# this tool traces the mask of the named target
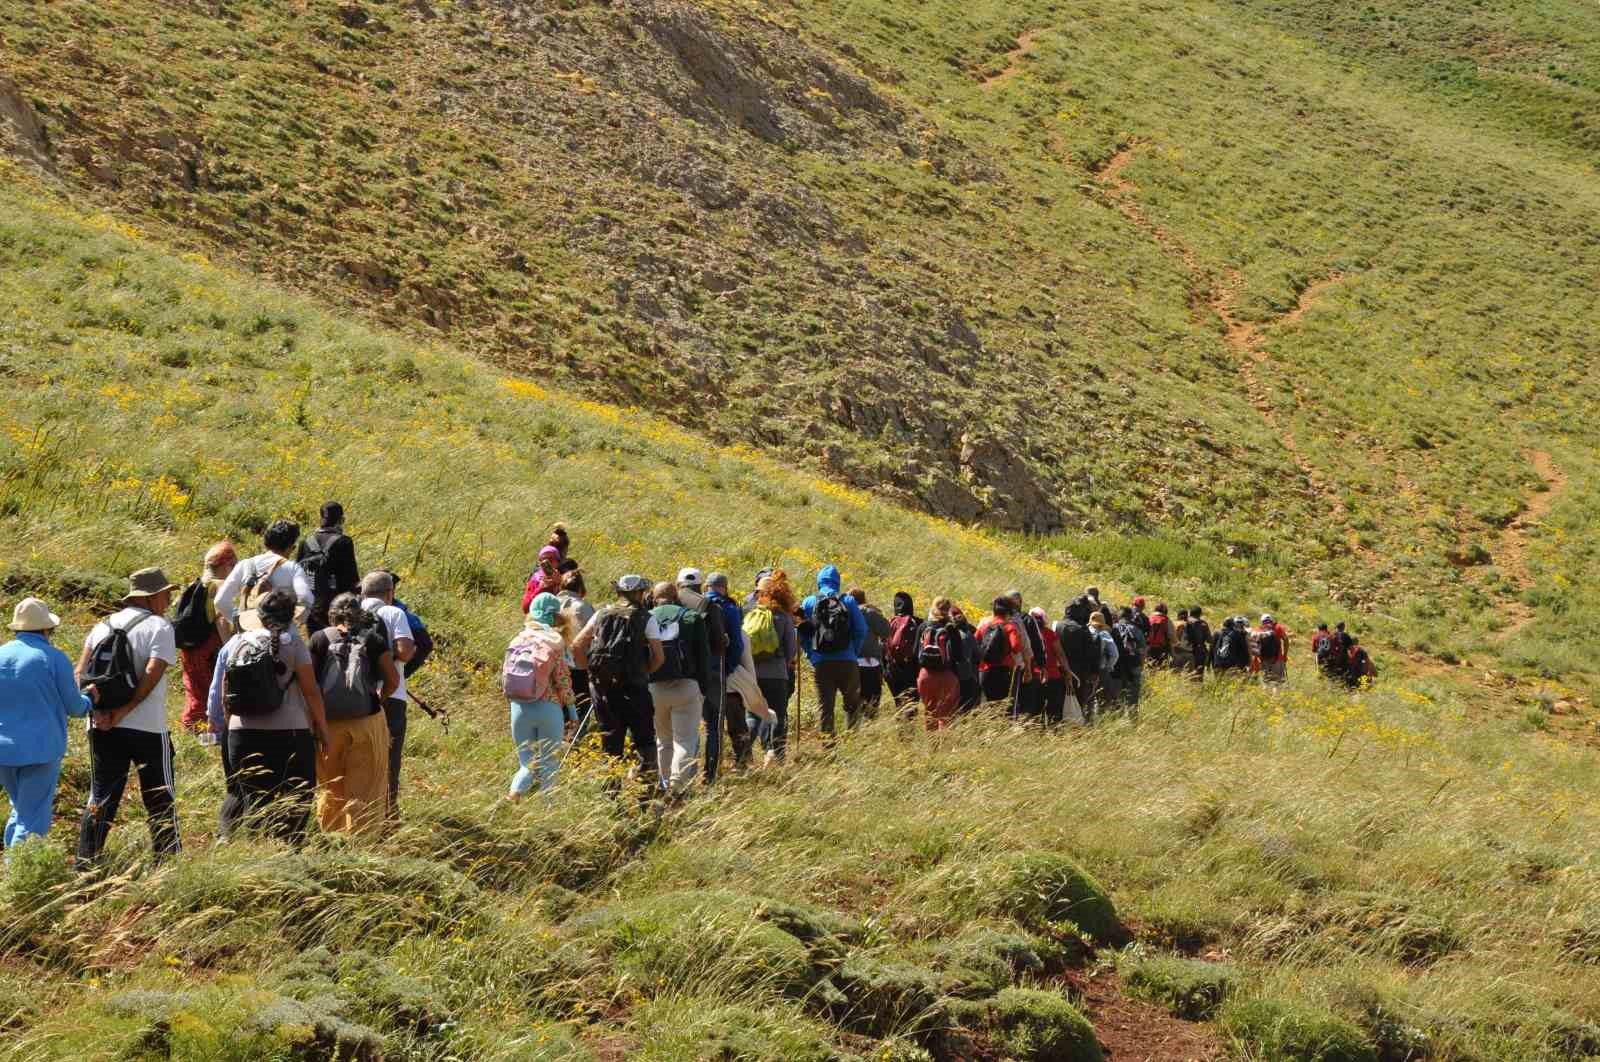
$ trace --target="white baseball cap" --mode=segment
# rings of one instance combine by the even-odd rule
[[[699,569],[691,567],[684,567],[678,572],[676,581],[679,586],[699,587],[702,582],[702,574]]]

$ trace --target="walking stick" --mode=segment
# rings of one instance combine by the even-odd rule
[[[571,741],[569,741],[558,762],[558,772],[564,765],[565,759],[569,756],[574,747],[580,742],[588,722],[594,714],[594,702],[591,696],[589,707],[578,723]]]
[[[439,722],[444,733],[448,736],[450,716],[447,710],[436,710],[429,705],[419,696],[415,692],[407,691],[411,701],[429,717]]]

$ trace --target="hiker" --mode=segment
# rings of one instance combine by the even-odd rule
[[[1087,626],[1095,641],[1098,657],[1095,666],[1099,676],[1095,696],[1095,710],[1093,714],[1097,716],[1114,706],[1121,694],[1121,685],[1116,671],[1121,653],[1101,610],[1096,610],[1089,614]]]
[[[788,705],[793,692],[798,654],[798,639],[794,615],[796,604],[793,590],[784,570],[770,570],[758,583],[754,601],[746,613],[744,629],[752,655],[758,687],[775,718],[754,728],[765,751],[764,763],[782,762],[785,758],[788,726]],[[768,620],[771,627],[770,633],[765,633]]]
[[[567,630],[574,634],[586,627],[596,608],[587,601],[586,583],[581,569],[576,568],[563,574],[561,591],[558,595],[562,612],[567,618]],[[579,717],[579,729],[571,737],[574,744],[582,741],[584,724],[592,700],[587,670],[578,667],[571,653],[569,636],[566,652],[569,675],[575,698],[575,709]]]
[[[619,600],[598,610],[572,643],[573,656],[588,671],[595,716],[600,727],[602,750],[614,759],[623,762],[627,739],[632,739],[639,777],[653,792],[658,752],[648,681],[664,660],[658,624],[646,607],[651,585],[638,574],[627,574],[613,584]],[[683,598],[680,572],[680,603]]]
[[[1147,643],[1152,621],[1145,611],[1146,600],[1143,596],[1135,596],[1131,605],[1132,615],[1131,620],[1145,636]]]
[[[236,550],[231,542],[224,540],[214,544],[204,556],[202,573],[196,581],[185,589],[174,618],[175,644],[179,650],[185,696],[185,706],[181,718],[183,732],[211,737],[207,717],[207,698],[219,650],[224,640],[215,602],[221,586],[237,564]]]
[[[706,776],[708,783],[715,779],[716,767],[712,762],[712,752],[716,753],[715,759],[720,762],[722,718],[726,700],[725,677],[722,664],[732,643],[726,628],[727,614],[719,607],[715,607],[704,592],[703,577],[699,569],[686,566],[678,572],[676,583],[680,604],[701,614],[705,628],[712,662],[703,686],[702,718],[706,727]]]
[[[570,538],[566,526],[560,522],[552,524],[546,545],[553,547],[557,550],[559,559],[558,570],[563,571],[569,570],[559,566],[568,562],[570,549]]]
[[[159,861],[180,851],[173,773],[174,748],[168,732],[166,708],[167,669],[177,664],[174,630],[165,617],[175,588],[158,567],[133,572],[120,610],[95,625],[87,637],[76,669],[77,685],[97,687],[88,738],[91,777],[89,794],[80,824],[76,865],[87,870],[100,856],[123,797],[130,767],[136,769],[155,859]]]
[[[1168,615],[1168,605],[1163,602],[1157,604],[1154,612],[1148,619],[1146,630],[1148,650],[1147,662],[1151,668],[1165,668],[1169,665],[1175,640],[1174,626]]]
[[[1040,633],[1043,649],[1043,670],[1042,699],[1043,713],[1047,724],[1059,723],[1068,718],[1067,703],[1070,696],[1076,706],[1073,688],[1074,683],[1070,662],[1067,658],[1058,634],[1049,623],[1044,609],[1036,607],[1030,611]],[[1082,723],[1081,713],[1073,712],[1075,722]]]
[[[307,620],[307,631],[312,634],[328,625],[328,610],[334,597],[358,591],[360,577],[353,540],[343,531],[344,511],[340,502],[330,501],[321,506],[319,530],[301,541],[295,558],[311,584],[313,600]]]
[[[522,601],[522,611],[525,615],[533,599],[540,593],[548,592],[554,595],[562,589],[562,576],[559,570],[559,566],[563,558],[560,548],[554,544],[547,544],[539,550],[536,566],[526,583]]]
[[[885,644],[891,633],[891,623],[878,608],[868,603],[866,590],[858,586],[849,589],[846,595],[857,604],[865,620],[867,633],[861,647],[857,661],[863,714],[869,719],[876,718],[885,684]]]
[[[10,628],[15,636],[0,649],[0,784],[12,805],[1,839],[9,857],[9,850],[30,836],[45,837],[52,826],[54,802],[62,764],[67,751],[67,719],[88,716],[99,691],[82,692],[78,687],[70,658],[48,640],[61,622],[38,597],[27,597],[15,606]]]
[[[1192,606],[1188,611],[1188,620],[1185,632],[1192,659],[1190,673],[1195,682],[1203,681],[1205,670],[1211,665],[1214,646],[1213,636],[1208,622],[1204,618],[1202,606]]]
[[[1359,639],[1347,635],[1349,647],[1346,654],[1347,663],[1345,673],[1345,681],[1352,690],[1359,690],[1364,684],[1370,685],[1377,675],[1377,670],[1367,651],[1359,643]]]
[[[327,625],[311,635],[307,646],[322,697],[328,739],[318,750],[315,775],[318,785],[318,819],[323,832],[373,838],[381,831],[388,805],[389,753],[390,737],[384,706],[403,680],[385,633],[370,622],[357,595],[345,591],[328,603]]]
[[[304,842],[316,784],[316,755],[330,744],[321,693],[307,645],[297,633],[297,597],[289,590],[273,590],[238,617],[238,629],[220,653],[227,661],[219,667],[216,688],[226,722],[227,760],[230,771],[219,826],[219,838],[226,841],[242,826],[257,826],[298,849]]]
[[[1249,652],[1248,639],[1245,631],[1238,626],[1234,617],[1228,617],[1223,620],[1222,628],[1216,635],[1211,654],[1211,667],[1220,676],[1229,671],[1245,671],[1249,666]]]
[[[977,707],[982,695],[980,680],[978,646],[975,629],[959,606],[952,605],[950,612],[950,627],[953,637],[958,638],[960,642],[959,652],[954,654],[959,688],[959,711],[963,713],[971,711]]]
[[[1022,637],[1022,659],[1019,665],[1020,672],[1015,709],[1016,715],[1037,716],[1043,712],[1043,663],[1044,647],[1039,623],[1024,607],[1021,590],[1011,590],[1007,595],[1012,603],[1012,619]]]
[[[817,592],[802,601],[801,644],[812,666],[817,688],[820,727],[830,740],[835,732],[835,701],[842,698],[848,728],[853,729],[860,724],[862,706],[858,660],[867,635],[866,619],[856,601],[851,596],[840,594],[840,571],[829,563],[817,575]]]
[[[1069,673],[1074,676],[1077,684],[1076,697],[1086,723],[1092,721],[1099,688],[1101,650],[1097,636],[1087,627],[1093,609],[1088,598],[1081,596],[1065,606],[1063,620],[1054,625],[1053,630],[1067,659]]]
[[[1189,640],[1188,627],[1191,619],[1188,608],[1178,610],[1176,621],[1171,624],[1169,665],[1173,671],[1181,675],[1189,673],[1193,666],[1194,652]]]
[[[976,632],[980,658],[980,684],[985,703],[1010,702],[1015,715],[1016,689],[1025,663],[1023,635],[1013,619],[1014,605],[1012,598],[1008,595],[994,598],[991,614],[980,623]]]
[[[918,698],[923,707],[925,728],[931,731],[948,727],[958,713],[960,702],[960,684],[957,665],[963,644],[958,632],[953,629],[951,617],[952,603],[948,597],[937,597],[932,604],[926,622],[917,624],[918,640],[916,655],[918,674],[916,682]]]
[[[235,618],[238,613],[255,607],[258,600],[273,589],[292,590],[300,607],[308,613],[314,602],[311,582],[299,564],[288,559],[290,550],[295,549],[300,537],[299,525],[291,521],[280,519],[269,524],[263,534],[264,552],[237,564],[217,590],[214,604],[224,636],[231,636],[235,629]]]
[[[663,656],[661,665],[651,672],[649,686],[656,743],[657,769],[662,789],[676,799],[686,795],[697,774],[700,732],[704,701],[703,686],[709,671],[723,661],[713,663],[701,614],[680,604],[677,586],[667,581],[655,585],[652,597],[656,607],[649,613],[656,625]],[[714,589],[716,579],[714,575],[707,589]]]
[[[570,725],[575,727],[576,699],[568,665],[573,615],[563,610],[558,596],[543,591],[532,600],[522,628],[506,648],[502,669],[502,691],[509,702],[511,735],[519,765],[508,786],[507,801],[515,804],[536,786],[541,793],[550,789],[558,767],[557,751]]]
[[[1254,633],[1256,656],[1260,663],[1260,673],[1264,683],[1268,685],[1282,685],[1286,680],[1286,671],[1288,655],[1288,635],[1286,630],[1270,613],[1260,616],[1260,624]]]
[[[1310,646],[1319,671],[1325,678],[1329,676],[1330,668],[1329,654],[1332,646],[1332,635],[1326,622],[1319,622],[1317,628],[1312,637]]]
[[[399,818],[398,803],[403,752],[409,704],[405,666],[417,652],[417,642],[406,613],[394,604],[395,579],[391,572],[376,570],[368,573],[361,583],[361,607],[375,616],[382,627],[395,662],[400,668],[400,680],[393,692],[383,703],[389,737],[387,821],[393,822]]]
[[[892,700],[904,711],[919,699],[917,687],[921,667],[917,659],[922,622],[916,615],[913,597],[905,591],[897,591],[893,598],[893,617],[889,623],[889,634],[884,640],[884,662],[885,676]],[[910,714],[914,716],[915,708],[909,708]]]
[[[721,626],[725,634],[725,645],[720,656],[713,656],[711,668],[717,671],[717,680],[707,680],[707,684],[715,684],[719,692],[715,715],[706,715],[707,736],[705,784],[713,784],[719,772],[722,746],[722,733],[715,723],[721,720],[733,749],[735,766],[742,768],[748,764],[753,743],[744,711],[730,709],[728,703],[727,680],[741,665],[745,650],[742,609],[731,599],[727,575],[714,571],[706,580],[705,602],[708,610],[720,611]]]
[[[1125,607],[1120,612],[1119,621],[1113,628],[1113,634],[1117,641],[1119,650],[1118,675],[1122,702],[1135,711],[1142,697],[1144,660],[1147,649],[1147,640],[1137,621],[1138,610],[1132,607]]]
[[[1336,624],[1330,639],[1327,674],[1332,680],[1349,684],[1349,670],[1350,650],[1354,641],[1346,630],[1345,622],[1341,621]]]

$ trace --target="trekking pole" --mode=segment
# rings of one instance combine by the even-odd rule
[[[587,724],[594,713],[594,702],[591,697],[589,706],[583,717],[581,717],[574,732],[573,740],[569,741],[558,762],[558,771],[564,766],[565,760],[580,741],[585,731]]]
[[[424,701],[420,696],[413,692],[407,691],[412,702],[427,715],[439,723],[444,734],[448,735],[450,718],[448,710],[436,710]]]
[[[716,747],[717,751],[715,775],[721,775],[722,760],[724,720],[726,712],[726,683],[727,679],[726,660],[725,656],[719,659],[719,695],[715,720],[717,731]],[[729,744],[733,739],[729,734]]]

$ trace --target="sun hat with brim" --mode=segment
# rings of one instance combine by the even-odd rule
[[[528,614],[528,619],[550,626],[554,624],[561,610],[562,603],[556,595],[546,592],[542,592],[535,597],[530,604]]]
[[[237,617],[237,624],[240,629],[247,631],[258,631],[267,629],[258,609],[249,609],[239,613]],[[293,613],[291,626],[304,623],[309,611],[304,605],[297,604]]]
[[[170,582],[160,567],[151,567],[134,572],[129,578],[129,592],[121,599],[125,602],[130,600],[151,597],[166,591],[175,590],[179,588]]]
[[[11,630],[21,633],[28,632],[37,632],[54,629],[60,625],[60,617],[50,612],[45,602],[35,597],[29,597],[20,601],[15,607],[12,621],[9,625]]]

